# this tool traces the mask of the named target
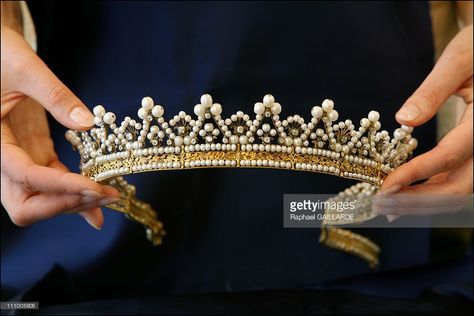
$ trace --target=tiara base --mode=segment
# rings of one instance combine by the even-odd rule
[[[109,159],[95,160],[89,160],[87,164],[82,167],[82,174],[96,181],[101,181],[111,178],[136,173],[167,170],[174,170],[208,168],[265,168],[304,171],[329,174],[351,179],[360,180],[376,186],[380,185],[389,172],[384,165],[369,159],[362,159],[355,161],[353,157],[329,151],[323,151],[310,154],[296,153],[291,147],[285,148],[285,152],[257,151],[245,151],[238,145],[225,150],[189,151],[184,147],[159,147],[165,153],[161,154],[157,152],[157,148],[150,148],[146,151],[124,152],[119,152]]]

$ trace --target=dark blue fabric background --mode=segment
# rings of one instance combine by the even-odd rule
[[[328,97],[334,100],[341,119],[351,118],[356,124],[373,109],[380,111],[383,128],[392,131],[396,128],[394,113],[427,75],[433,64],[433,47],[428,5],[424,2],[246,2],[238,3],[92,2],[72,4],[49,3],[31,4],[39,38],[39,53],[63,81],[91,108],[97,104],[102,104],[121,118],[132,113],[135,117],[142,97],[148,95],[165,107],[165,116],[169,117],[181,110],[191,113],[201,94],[209,93],[224,106],[224,116],[241,109],[251,115],[254,103],[271,92],[283,106],[283,115],[300,114],[309,120],[311,107]],[[178,173],[166,172],[129,177],[132,183],[137,184],[139,196],[157,208],[168,232],[163,246],[155,248],[145,239],[142,227],[127,220],[120,214],[105,209],[105,223],[101,232],[94,231],[77,215],[65,215],[22,229],[13,226],[2,211],[2,287],[22,289],[32,285],[57,262],[65,268],[88,297],[122,297],[143,292],[174,293],[235,291],[308,286],[326,280],[372,272],[367,264],[348,254],[324,247],[318,243],[319,229],[282,229],[282,201],[284,193],[336,193],[353,182],[329,176],[266,170],[197,170]],[[429,257],[430,235],[428,230],[394,230],[371,230],[363,232],[382,246],[381,269],[395,269],[427,263]],[[59,156],[72,170],[77,170],[78,157],[63,137],[65,129],[52,122],[54,138]],[[430,122],[414,131],[420,142],[419,154],[434,146],[435,124]]]

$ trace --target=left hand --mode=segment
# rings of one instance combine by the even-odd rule
[[[473,186],[473,28],[472,23],[460,31],[448,45],[431,72],[412,96],[408,99],[397,113],[396,118],[400,124],[416,127],[426,122],[432,118],[451,95],[458,95],[464,100],[467,106],[459,124],[444,137],[435,148],[413,159],[399,167],[386,178],[381,188],[381,194],[374,198],[373,211],[380,215],[388,215],[389,220],[394,218],[398,215],[423,215],[458,211],[465,202],[468,194],[472,194]],[[425,183],[409,186],[413,182],[426,179]]]

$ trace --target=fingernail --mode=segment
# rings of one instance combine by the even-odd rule
[[[410,121],[414,120],[420,115],[420,111],[418,110],[417,106],[413,104],[409,104],[404,106],[397,112],[396,117],[401,120],[406,121]]]
[[[89,127],[93,125],[94,125],[94,117],[90,112],[85,109],[81,107],[77,106],[72,110],[70,114],[70,118],[76,123],[84,127]]]
[[[80,193],[85,196],[99,198],[104,196],[104,194],[103,193],[92,190],[91,190],[85,189],[87,190],[82,190]]]
[[[100,199],[100,197],[92,196],[83,196],[81,199],[81,204],[86,204],[90,203],[95,202],[99,199]]]
[[[106,205],[120,201],[120,198],[104,198],[99,201],[99,205],[102,206],[106,206]]]
[[[397,192],[401,189],[402,186],[398,184],[395,184],[381,191],[380,194],[381,195],[383,196],[393,194]]]
[[[83,217],[88,224],[97,230],[101,230],[101,227],[96,226],[92,221],[93,220],[89,218],[89,214],[85,213],[79,213],[80,216]]]
[[[391,222],[399,218],[401,216],[397,215],[386,215],[386,217],[389,223],[390,222]]]
[[[396,199],[388,197],[383,196],[385,195],[380,195],[379,197],[375,197],[373,201],[374,206],[376,206],[383,207],[383,208],[396,206],[399,201]]]
[[[385,215],[390,214],[392,210],[389,208],[382,206],[377,205],[373,205],[372,208],[372,212],[377,215]]]

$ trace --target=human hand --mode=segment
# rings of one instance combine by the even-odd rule
[[[25,226],[40,220],[52,217],[62,213],[79,213],[92,226],[99,229],[103,223],[103,215],[99,207],[116,201],[120,194],[111,187],[101,185],[81,175],[72,173],[58,160],[49,131],[44,107],[61,123],[71,129],[86,130],[94,124],[93,116],[83,103],[54,75],[29,46],[20,34],[8,27],[2,25],[1,34],[1,182],[1,201],[13,222],[19,226]]]
[[[431,72],[421,85],[396,114],[397,121],[401,124],[416,127],[431,119],[451,95],[459,95],[467,105],[459,124],[444,137],[435,148],[413,159],[394,170],[385,180],[381,188],[381,194],[375,197],[373,203],[373,212],[382,215],[390,215],[389,220],[393,219],[400,215],[422,215],[459,210],[466,201],[467,194],[472,194],[473,158],[472,114],[473,100],[473,56],[472,40],[473,30],[472,23],[459,32],[448,45]],[[428,179],[424,183],[410,186],[414,181]]]
[[[387,219],[392,220],[401,215],[423,215],[446,212],[453,212],[459,210],[467,200],[468,194],[472,194],[473,186],[473,28],[472,23],[459,32],[448,45],[431,72],[421,85],[396,114],[397,121],[401,124],[415,127],[425,123],[433,117],[448,98],[453,94],[461,97],[467,105],[459,124],[444,137],[435,148],[413,159],[399,167],[386,178],[381,188],[381,194],[374,198],[373,211],[378,214],[383,215],[390,214]],[[428,179],[424,183],[410,186],[414,181]]]

